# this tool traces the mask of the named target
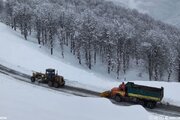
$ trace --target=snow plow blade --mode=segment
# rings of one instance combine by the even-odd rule
[[[107,91],[100,93],[100,97],[110,98],[111,92],[112,91]]]

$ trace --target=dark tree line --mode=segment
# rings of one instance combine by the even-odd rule
[[[4,0],[0,0],[0,12],[1,14],[4,8],[3,1]]]
[[[38,44],[48,46],[51,50],[51,54],[53,54],[54,45],[58,43],[61,49],[60,53],[64,58],[64,46],[69,46],[70,50],[77,58],[79,64],[85,64],[91,70],[97,63],[97,59],[103,63],[106,67],[109,74],[112,72],[117,74],[117,78],[121,73],[126,74],[127,70],[132,69],[132,64],[134,65],[143,67],[149,75],[149,80],[163,80],[165,75],[169,81],[172,75],[176,75],[178,81],[180,82],[180,32],[177,28],[155,20],[147,15],[139,13],[135,10],[126,9],[109,2],[102,0],[6,0],[6,5],[4,9],[6,14],[6,23],[11,26],[14,30],[19,29],[26,40],[32,32],[36,34]],[[1,4],[0,9],[1,11]]]

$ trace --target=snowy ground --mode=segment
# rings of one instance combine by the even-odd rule
[[[43,72],[47,68],[54,68],[58,70],[59,74],[63,75],[68,81],[67,83],[76,86],[83,87],[92,90],[100,91],[108,90],[115,86],[119,85],[121,81],[113,80],[114,79],[106,74],[107,73],[101,74],[97,73],[89,70],[87,70],[81,66],[75,63],[72,62],[74,62],[74,58],[69,55],[68,59],[69,60],[60,58],[57,56],[51,56],[47,53],[47,49],[46,49],[41,46],[41,47],[35,43],[33,42],[28,42],[30,41],[34,41],[34,38],[28,38],[28,41],[24,40],[23,38],[18,32],[14,31],[7,26],[1,23],[0,24],[0,64],[4,65],[8,67],[12,68],[30,75],[32,74],[32,71],[38,71]],[[165,95],[163,101],[163,102],[167,103],[168,101],[170,104],[179,105],[180,107],[180,96],[176,96],[176,91],[180,91],[180,84],[178,83],[155,82],[141,81],[139,80],[145,80],[147,76],[143,76],[142,78],[137,77],[136,73],[132,71],[126,77],[127,80],[136,80],[136,83],[160,87],[163,86],[165,89]]]
[[[11,120],[61,120],[59,119],[66,120],[116,120],[120,119],[131,120],[179,120],[180,118],[171,117],[148,113],[144,108],[138,105],[126,107],[122,106],[117,106],[111,103],[108,99],[101,98],[79,97],[68,94],[63,93],[48,89],[34,85],[25,83],[14,79],[6,75],[0,74],[0,112],[0,120],[4,119]]]
[[[0,111],[0,118],[5,117],[9,120],[66,120],[118,120],[119,118],[129,120],[148,120],[151,115],[142,107],[137,105],[135,106],[125,107],[113,105],[111,102],[106,99],[102,98],[95,98],[79,97],[66,94],[47,89],[33,85],[24,83],[4,75],[0,74]],[[127,113],[133,115],[127,115]],[[142,115],[136,115],[140,113]]]

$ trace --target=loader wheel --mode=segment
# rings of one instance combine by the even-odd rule
[[[49,81],[48,84],[49,87],[52,87],[53,86],[53,82],[51,81]]]
[[[122,100],[121,96],[119,95],[115,95],[114,99],[115,99],[116,102],[121,102]]]
[[[61,83],[60,87],[62,87],[66,84],[65,83],[66,82]]]
[[[56,88],[58,88],[59,87],[59,83],[56,82],[55,81],[53,86]]]
[[[31,77],[31,82],[35,82],[35,77]]]

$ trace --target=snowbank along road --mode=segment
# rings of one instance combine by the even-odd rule
[[[31,83],[30,78],[31,76],[28,75],[17,71],[10,68],[8,68],[2,65],[0,65],[0,72],[7,75],[12,77],[18,80],[29,83],[29,84],[33,84],[50,89],[71,94],[78,96],[87,97],[99,97],[99,95],[100,93],[98,92],[86,89],[72,86],[66,85],[62,88],[57,88],[49,87],[45,84],[33,83]],[[170,105],[158,104],[156,108],[154,109],[150,109],[146,108],[147,111],[154,113],[165,115],[169,116],[180,117],[180,107]],[[113,100],[111,100],[112,103],[117,105],[124,106],[128,106],[134,104],[132,103],[126,103],[124,102],[118,103]]]

